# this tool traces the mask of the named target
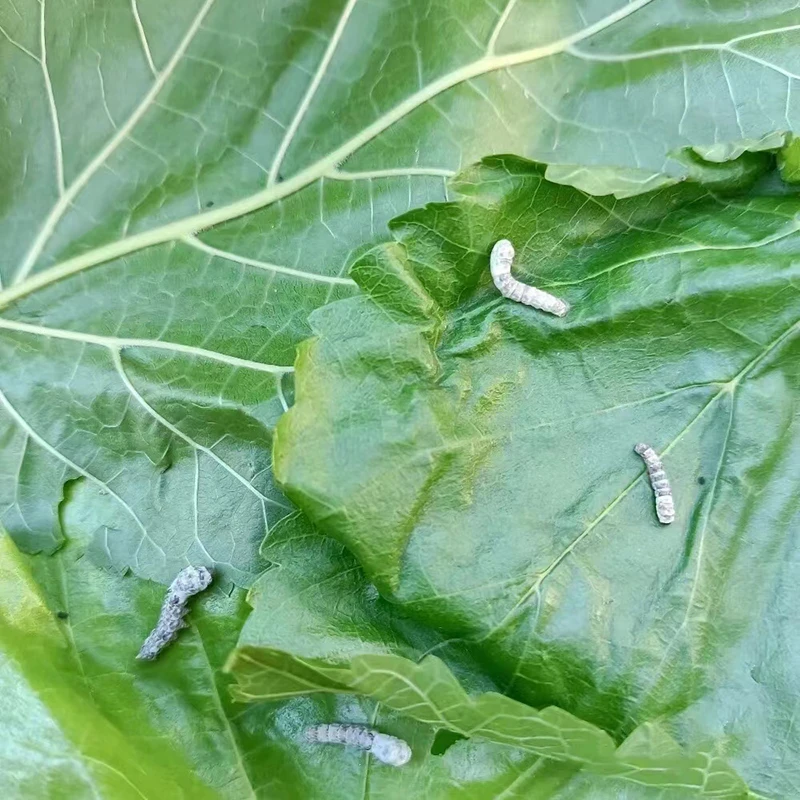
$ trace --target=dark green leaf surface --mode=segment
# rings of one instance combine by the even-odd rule
[[[719,194],[696,187],[671,188],[629,201],[600,200],[545,181],[539,165],[504,156],[465,171],[454,185],[461,198],[412,212],[391,223],[397,241],[364,257],[351,272],[367,294],[319,309],[311,318],[317,336],[302,346],[297,364],[297,405],[279,422],[275,469],[289,496],[326,532],[350,548],[381,592],[417,620],[465,646],[503,692],[538,708],[553,704],[621,738],[647,721],[664,719],[689,750],[710,740],[722,743],[749,783],[783,796],[796,781],[798,742],[790,723],[797,655],[793,602],[795,536],[800,510],[796,485],[800,449],[797,426],[800,235],[800,200],[793,195]],[[574,308],[563,321],[501,298],[489,281],[488,251],[500,236],[517,243],[517,275],[566,298]],[[642,439],[663,453],[675,494],[678,521],[666,528],[656,522],[651,491],[631,447]]]
[[[164,797],[239,800],[254,798],[298,800],[398,797],[411,790],[417,796],[482,800],[499,796],[554,799],[575,774],[576,768],[492,743],[458,742],[439,757],[430,754],[436,731],[364,699],[328,694],[246,706],[232,704],[220,666],[234,642],[245,610],[240,591],[229,597],[213,588],[193,604],[190,628],[153,664],[134,661],[137,648],[156,618],[164,588],[97,568],[73,542],[50,559],[23,557],[5,537],[0,542],[0,789],[8,798],[159,800]],[[402,771],[379,766],[357,751],[312,746],[302,741],[305,726],[333,720],[372,724],[408,739],[415,752],[414,762]]]
[[[800,183],[800,138],[792,138],[780,151],[778,157],[781,174],[784,181],[793,184]]]
[[[800,11],[784,0],[754,3],[696,0],[512,0],[501,9],[492,3],[286,0],[71,1],[65,4],[19,0],[0,8],[0,422],[0,514],[13,539],[28,551],[53,551],[64,538],[55,511],[67,479],[86,478],[75,500],[99,554],[113,565],[165,583],[187,558],[214,566],[226,580],[247,585],[258,571],[256,545],[287,509],[272,483],[268,456],[273,422],[290,398],[295,344],[309,335],[306,317],[314,308],[357,291],[344,272],[353,256],[385,237],[385,221],[411,208],[446,197],[446,177],[487,153],[517,152],[554,163],[552,177],[602,193],[631,194],[697,172],[678,150],[693,145],[718,161],[749,148],[778,147],[785,131],[798,128],[797,92],[792,92]]]
[[[315,532],[301,515],[286,518],[269,539],[263,554],[277,566],[266,573],[252,590],[250,600],[256,608],[246,622],[238,647],[227,668],[239,679],[233,696],[248,702],[318,693],[349,691],[371,698],[403,714],[464,736],[512,745],[544,757],[569,760],[576,773],[580,766],[590,777],[580,778],[585,787],[608,785],[609,793],[632,782],[644,792],[661,790],[720,797],[743,798],[744,784],[715,753],[686,754],[659,726],[642,725],[617,749],[611,737],[599,728],[553,707],[539,711],[498,693],[497,686],[467,648],[442,638],[381,597],[365,580],[354,558],[338,543]],[[608,776],[624,775],[620,784]]]

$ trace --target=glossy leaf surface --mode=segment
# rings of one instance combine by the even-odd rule
[[[397,241],[366,256],[352,269],[366,295],[327,306],[312,315],[316,336],[301,347],[297,367],[297,403],[278,425],[275,469],[289,496],[326,532],[350,548],[380,591],[419,622],[466,646],[504,693],[537,707],[554,704],[620,737],[649,721],[667,718],[685,745],[723,739],[744,756],[746,780],[789,786],[797,743],[785,720],[795,660],[792,596],[800,440],[797,435],[800,206],[796,195],[738,191],[732,196],[685,185],[627,201],[603,201],[546,181],[539,165],[508,157],[490,159],[459,177],[459,199],[412,212],[391,223]],[[562,320],[499,297],[487,271],[490,246],[503,236],[517,243],[516,275],[566,299],[573,310]],[[676,496],[677,521],[665,528],[655,520],[652,493],[632,445],[645,440],[661,453]]]

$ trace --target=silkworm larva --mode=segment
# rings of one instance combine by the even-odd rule
[[[515,251],[511,242],[506,239],[501,239],[495,243],[490,256],[490,270],[495,285],[503,296],[516,301],[561,317],[565,316],[569,309],[569,305],[564,301],[546,292],[521,282],[511,275],[511,269]]]
[[[156,626],[146,639],[137,655],[137,659],[152,660],[171,642],[175,639],[182,628],[187,627],[184,618],[188,611],[188,598],[206,589],[212,581],[212,574],[207,568],[190,566],[183,569],[169,586]]]
[[[408,744],[399,738],[376,731],[362,726],[332,723],[309,727],[306,731],[306,739],[311,742],[341,744],[352,746],[369,752],[380,762],[393,766],[401,766],[409,762],[412,756],[412,752]]]
[[[655,497],[657,518],[663,524],[668,524],[673,522],[675,518],[674,502],[669,481],[666,476],[661,459],[651,447],[643,443],[638,443],[634,448],[635,452],[643,458]]]

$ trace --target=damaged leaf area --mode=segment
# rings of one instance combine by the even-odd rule
[[[453,184],[458,199],[410,212],[390,223],[396,240],[364,256],[350,272],[365,294],[321,308],[311,317],[316,336],[301,346],[296,366],[297,402],[276,429],[275,471],[287,494],[323,532],[347,546],[383,595],[412,619],[465,648],[503,693],[538,708],[554,705],[606,730],[617,742],[648,721],[665,720],[684,746],[722,741],[746,780],[776,791],[793,783],[798,742],[788,717],[797,657],[792,603],[799,505],[795,486],[800,453],[796,407],[800,319],[800,199],[768,188],[674,186],[634,200],[604,200],[547,181],[539,164],[497,156],[463,172]],[[573,310],[562,320],[502,299],[491,284],[487,254],[499,237],[515,243],[517,276],[567,300]],[[677,519],[668,529],[658,525],[643,465],[631,448],[646,440],[662,455],[672,483]]]

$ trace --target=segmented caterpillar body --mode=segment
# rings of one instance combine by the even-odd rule
[[[187,627],[184,618],[188,612],[188,598],[207,588],[212,583],[213,576],[207,568],[189,566],[182,570],[169,586],[156,627],[147,637],[136,658],[142,660],[153,660],[171,642],[175,639],[182,628]]]
[[[668,524],[673,522],[675,518],[674,502],[671,487],[664,470],[662,461],[654,450],[649,446],[643,443],[638,443],[634,448],[635,452],[643,458],[655,497],[657,518],[663,524]]]
[[[512,243],[506,239],[500,239],[493,247],[490,258],[490,269],[494,284],[501,293],[505,297],[560,317],[565,316],[569,309],[569,305],[564,301],[546,292],[521,282],[511,275],[511,269],[515,252]]]
[[[408,744],[399,738],[357,725],[348,725],[335,723],[310,726],[306,731],[307,740],[313,742],[339,744],[353,746],[371,753],[375,758],[383,763],[393,766],[401,766],[409,762],[412,756],[412,752]]]

